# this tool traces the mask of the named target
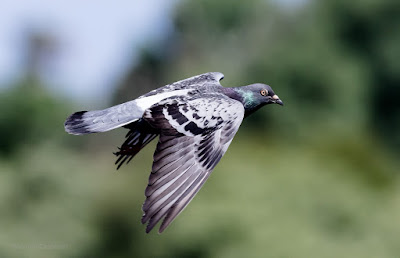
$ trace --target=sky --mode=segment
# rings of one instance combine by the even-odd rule
[[[0,86],[10,84],[21,76],[24,57],[23,46],[26,31],[42,31],[50,34],[56,38],[59,44],[58,53],[48,72],[44,74],[44,79],[54,92],[79,100],[95,100],[103,97],[112,91],[112,87],[121,77],[142,48],[149,44],[161,40],[172,28],[171,14],[177,1],[173,0],[131,0],[115,1],[88,0],[82,1],[74,0],[66,1],[44,0],[0,0]]]

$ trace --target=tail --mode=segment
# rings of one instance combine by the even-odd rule
[[[102,110],[90,111],[83,111],[77,112],[68,117],[64,125],[66,133],[67,132],[70,134],[78,135],[108,131],[126,125],[139,119],[142,117],[144,111],[137,105],[135,101],[131,101]]]

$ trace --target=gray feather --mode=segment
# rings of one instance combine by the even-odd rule
[[[142,117],[143,111],[136,105],[135,101],[131,101],[102,110],[88,111],[83,111],[77,112],[68,117],[65,123],[65,130],[71,134],[78,135],[108,131],[125,125],[137,120]]]
[[[161,220],[165,218],[158,232],[162,232],[188,204],[194,197],[228,148],[244,117],[244,108],[240,102],[219,94],[205,94],[200,98],[184,97],[165,99],[145,112],[143,119],[160,131],[160,138],[155,152],[151,175],[145,192],[146,200],[142,207],[144,214],[142,218],[142,223],[147,223],[146,232],[150,231]]]

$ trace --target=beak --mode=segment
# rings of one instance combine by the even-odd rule
[[[278,104],[282,106],[284,105],[282,101],[281,101],[277,95],[273,95],[275,96],[272,96],[273,102],[274,103]]]
[[[279,99],[275,101],[275,103],[281,105],[282,106],[285,104]]]

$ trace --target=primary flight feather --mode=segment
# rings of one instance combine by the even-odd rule
[[[127,163],[144,147],[159,135],[159,140],[153,158],[153,163],[148,185],[145,191],[146,199],[142,208],[144,213],[142,219],[143,224],[147,223],[146,232],[150,232],[157,223],[163,219],[159,232],[163,231],[189,203],[205,182],[216,165],[227,150],[243,119],[264,105],[275,103],[282,105],[284,104],[268,85],[258,83],[240,87],[230,88],[222,87],[219,82],[224,77],[222,73],[214,72],[199,75],[167,85],[152,91],[134,100],[102,110],[77,112],[68,117],[65,123],[65,129],[68,133],[78,135],[108,131],[116,128],[123,127],[129,129],[126,140],[115,154],[117,158],[116,164],[118,168],[126,162]]]

